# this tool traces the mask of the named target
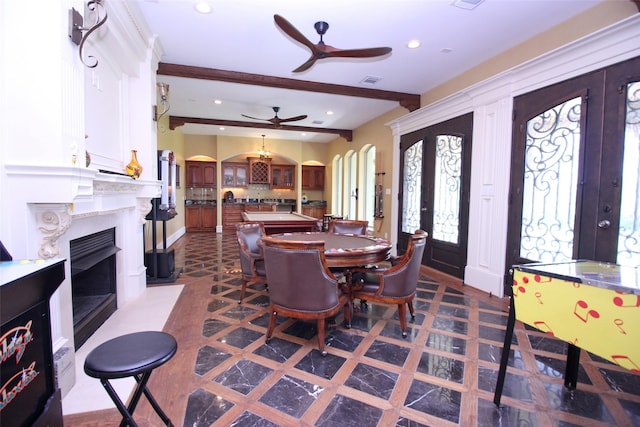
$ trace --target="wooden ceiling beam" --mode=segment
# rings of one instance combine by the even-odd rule
[[[170,116],[169,121],[169,127],[172,130],[187,123],[198,124],[234,127],[242,127],[266,129],[288,131],[307,132],[322,133],[337,134],[343,137],[349,142],[353,140],[352,130],[325,128],[321,128],[290,125],[282,125],[276,128],[273,124],[239,121],[225,120],[219,119],[197,118],[174,116]]]
[[[191,78],[270,87],[347,96],[382,100],[397,101],[403,107],[411,111],[417,110],[420,106],[420,95],[405,93],[324,83],[248,73],[166,63],[160,62],[157,73],[159,75]]]

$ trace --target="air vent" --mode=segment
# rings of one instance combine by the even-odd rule
[[[474,9],[481,4],[485,0],[455,0],[450,3],[454,6],[458,7],[463,9],[470,10]]]
[[[381,79],[380,77],[372,76],[366,76],[365,78],[360,81],[360,83],[370,85],[374,85],[378,83]]]
[[[325,122],[320,120],[319,120],[316,120],[312,121],[312,124],[317,125],[321,125]]]

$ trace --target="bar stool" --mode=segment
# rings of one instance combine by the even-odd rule
[[[143,392],[153,408],[167,426],[173,426],[170,420],[160,407],[146,386],[152,371],[157,367],[162,365],[172,358],[177,350],[177,343],[173,336],[163,332],[151,331],[146,331],[124,335],[110,340],[100,345],[90,352],[85,361],[84,370],[87,375],[99,379],[123,417],[120,427],[127,425],[138,427],[132,416]],[[128,407],[126,407],[108,380],[133,376],[137,384]]]

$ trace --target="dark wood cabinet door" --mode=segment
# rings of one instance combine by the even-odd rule
[[[302,166],[302,190],[324,190],[325,166]]]
[[[207,162],[202,165],[203,185],[206,187],[216,187],[216,164],[214,163]]]
[[[217,207],[203,207],[201,215],[201,228],[205,231],[215,231],[217,224]]]

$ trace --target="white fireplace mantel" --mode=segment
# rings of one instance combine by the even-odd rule
[[[135,209],[139,224],[144,224],[146,216],[151,209],[151,199],[160,196],[160,182],[155,180],[136,180],[124,175],[104,173],[91,169],[71,166],[13,165],[5,165],[5,170],[10,181],[13,194],[20,194],[22,199],[34,216],[41,239],[38,252],[41,258],[51,258],[61,255],[57,243],[58,238],[64,234],[73,221],[88,217],[109,215],[123,209]]]

